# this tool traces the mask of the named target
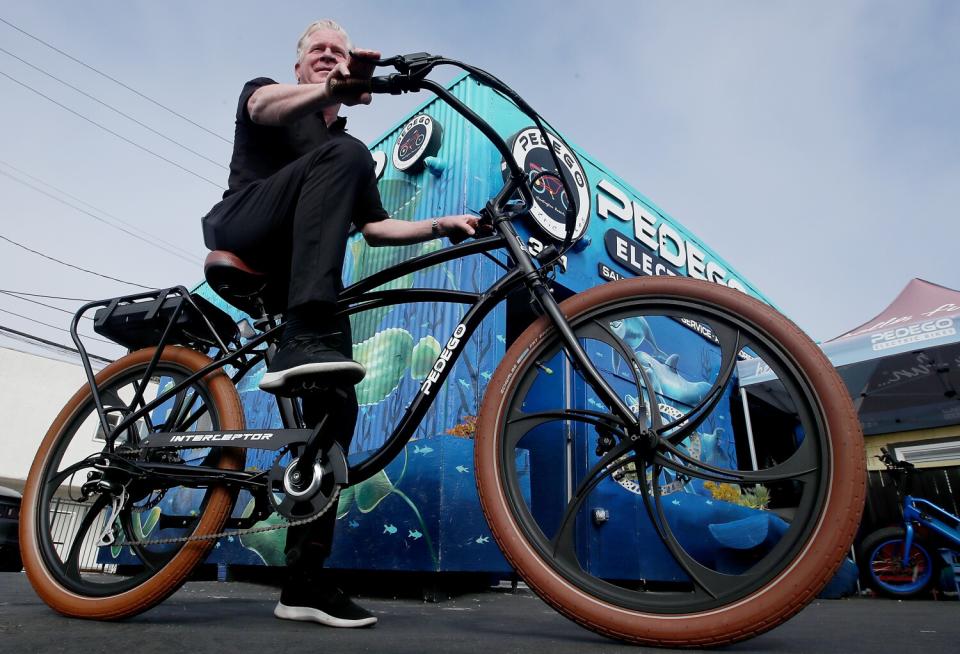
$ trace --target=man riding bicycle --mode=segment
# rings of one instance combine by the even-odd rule
[[[226,250],[240,257],[247,265],[268,275],[270,293],[285,321],[278,349],[260,383],[262,390],[283,395],[295,395],[306,381],[338,387],[337,391],[304,399],[304,416],[310,427],[328,412],[338,441],[347,451],[357,417],[357,402],[353,387],[366,374],[362,365],[353,359],[349,320],[335,317],[335,303],[342,286],[342,265],[352,222],[371,246],[417,243],[444,236],[456,243],[476,233],[477,217],[457,215],[414,222],[391,219],[381,205],[371,155],[363,143],[346,132],[346,119],[338,116],[341,107],[371,103],[370,93],[331,88],[331,82],[371,77],[379,52],[353,49],[346,31],[331,19],[312,22],[297,42],[296,84],[283,84],[262,76],[245,83],[239,99],[228,190],[203,220],[204,240],[211,250]],[[376,618],[355,604],[323,578],[323,562],[330,552],[336,512],[334,507],[318,521],[288,531],[286,551],[289,576],[274,614],[281,618],[314,621],[331,626],[351,627],[375,624]]]

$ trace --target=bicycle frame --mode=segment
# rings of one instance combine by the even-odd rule
[[[903,508],[905,536],[902,566],[909,567],[909,553],[912,547],[915,535],[915,525],[923,525],[953,550],[960,551],[960,518],[944,510],[938,506],[926,500],[907,495],[904,499]]]
[[[490,125],[441,86],[427,79],[418,79],[416,87],[429,89],[485,134],[507,161],[512,173],[500,191],[483,209],[497,235],[457,245],[411,259],[369,276],[343,290],[338,301],[338,314],[347,316],[369,309],[411,302],[450,302],[470,305],[452,334],[442,342],[446,345],[391,435],[374,454],[348,471],[348,484],[364,481],[387,465],[405,446],[429,408],[463,350],[463,344],[493,308],[513,291],[525,286],[537,306],[561,337],[567,355],[600,399],[606,403],[628,431],[638,428],[638,419],[603,378],[581,346],[545,281],[547,276],[560,257],[545,262],[534,258],[524,247],[510,220],[526,213],[508,210],[508,204],[519,195],[527,208],[533,205],[527,178],[515,161],[506,143]],[[148,293],[85,304],[74,318],[70,331],[81,355],[107,442],[106,452],[112,453],[116,437],[139,420],[149,421],[149,413],[195,381],[230,364],[237,369],[231,378],[234,384],[256,364],[271,357],[277,326],[271,319],[269,328],[243,345],[237,340],[225,344],[208,318],[203,316],[218,349],[218,357],[210,364],[165,391],[149,402],[143,403],[143,395],[171,334],[173,323],[186,304],[204,315],[183,286],[153,294]],[[183,298],[157,345],[157,351],[139,383],[134,404],[143,404],[111,428],[95,385],[92,370],[76,329],[82,315],[89,309],[154,297],[159,305],[171,294]],[[431,288],[373,290],[393,280],[455,258],[505,248],[511,265],[504,265],[507,272],[482,294]],[[138,465],[144,473],[161,465],[165,478],[191,487],[217,482],[248,487],[263,485],[252,481],[253,473],[231,472],[200,466],[185,466],[145,463]],[[284,429],[269,431],[278,436],[274,443],[288,444],[304,436],[303,419],[296,402],[286,398],[277,398]],[[167,433],[150,438],[149,447],[185,446],[173,440],[179,436],[214,435],[206,432]],[[308,447],[301,459],[308,462],[319,447],[321,424],[307,440]],[[206,441],[193,447],[237,446],[233,441],[218,442]],[[232,434],[225,430],[215,434]]]

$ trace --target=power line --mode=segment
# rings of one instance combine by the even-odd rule
[[[0,17],[0,21],[19,32],[55,51],[73,61],[83,66],[128,90],[187,122],[227,143],[232,143],[232,141],[199,124],[148,96],[113,77],[59,49],[36,36],[27,32],[21,28]]]
[[[0,332],[4,332],[15,335],[21,339],[37,342],[47,346],[63,350],[79,355],[79,350],[68,346],[33,335],[29,334],[7,327],[0,325]],[[88,354],[89,358],[110,364],[111,360],[104,357],[92,354]]]
[[[29,321],[38,324],[65,332],[70,334],[70,331],[62,327],[48,323],[14,312],[0,308],[0,312],[15,316]],[[116,345],[116,343],[91,336],[85,336],[89,339],[111,345]]]
[[[60,264],[72,268],[100,277],[149,290],[157,290],[156,288],[135,283],[124,280],[99,273],[68,263],[27,247],[0,234],[0,239],[19,247],[32,253]]]
[[[24,295],[32,297],[39,297],[47,299],[53,299],[74,301],[87,302],[93,301],[92,299],[56,296],[17,291],[13,291],[8,289],[0,289],[0,292],[17,295],[17,296]]]
[[[76,312],[71,311],[35,300],[17,295],[17,294],[7,291],[0,290],[0,294],[4,294],[17,299],[56,310],[69,315],[73,316]],[[86,315],[81,317],[92,321],[94,319]]]
[[[5,49],[0,47],[0,51],[73,90],[107,108],[135,123],[154,134],[208,162],[226,170],[230,170],[223,163],[210,158],[199,152],[168,136],[120,110],[75,86]]]
[[[97,212],[133,229],[188,256],[192,261],[200,263],[200,261],[195,254],[176,244],[163,239],[153,234],[140,229],[137,226],[87,202],[82,199],[23,170],[4,160],[0,159],[0,164],[9,168],[26,177],[52,189],[57,192],[82,204]]]
[[[92,124],[141,150],[150,154],[157,158],[162,160],[222,190],[227,190],[218,183],[167,158],[151,150],[91,119],[37,90],[25,83],[18,80],[7,73],[0,71],[0,75],[44,98],[74,115]]]
[[[141,241],[191,263],[199,263],[198,259],[180,253],[158,244],[146,237],[109,222],[101,217],[56,196],[16,177],[0,169],[0,174],[32,190],[58,202],[74,209],[100,222],[129,235]],[[16,170],[22,174],[33,177],[6,163],[0,159],[0,163]],[[59,192],[66,193],[49,184],[46,184]],[[166,241],[150,235],[154,239],[166,243]],[[123,222],[118,217],[114,219]]]

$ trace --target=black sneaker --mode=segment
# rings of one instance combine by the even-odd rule
[[[355,384],[362,380],[366,372],[363,365],[353,360],[327,344],[321,336],[313,334],[300,334],[282,343],[259,383],[259,389],[278,394],[286,394],[328,381],[333,381],[338,386]]]
[[[369,612],[356,604],[339,589],[335,589],[311,593],[309,597],[289,592],[285,588],[281,594],[281,598],[274,610],[275,617],[283,619],[314,622],[332,627],[349,628],[364,627],[376,624],[377,618]]]

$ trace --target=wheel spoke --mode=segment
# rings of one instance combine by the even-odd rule
[[[586,499],[601,481],[619,469],[629,464],[636,462],[636,457],[621,458],[632,448],[630,443],[621,443],[605,454],[587,473],[580,482],[567,505],[558,530],[552,541],[555,555],[570,557],[572,562],[576,560],[574,548],[573,528],[575,524],[575,517]]]
[[[80,581],[79,558],[87,532],[101,514],[102,510],[111,502],[108,496],[101,494],[89,508],[84,517],[78,526],[70,546],[67,557],[63,561],[63,573],[75,581]],[[95,543],[94,547],[99,547],[99,543]]]
[[[615,333],[608,326],[594,319],[589,323],[577,327],[577,336],[582,339],[592,339],[605,343],[615,350],[627,363],[636,387],[640,393],[641,381],[638,375],[638,371],[642,371],[642,367],[633,350]]]
[[[195,395],[191,397],[190,404],[187,404],[188,389],[185,388],[176,394],[173,399],[173,405],[170,409],[164,422],[156,425],[156,429],[161,432],[176,431],[176,427],[180,422],[182,418],[184,410],[189,410],[189,408],[196,399]]]
[[[652,497],[644,482],[640,483],[643,500],[652,524],[662,541],[677,563],[691,579],[696,587],[714,599],[718,599],[736,592],[737,588],[749,583],[756,576],[751,574],[737,575],[723,574],[705,566],[689,555],[679,542],[670,526],[662,505],[662,496],[659,483],[660,466],[653,464],[651,472]]]
[[[721,354],[721,362],[719,371],[716,379],[709,390],[695,407],[685,415],[665,425],[657,433],[664,434],[680,426],[677,430],[668,435],[670,442],[677,445],[684,440],[703,423],[720,401],[736,370],[737,355],[742,348],[740,331],[721,325],[711,324],[711,329],[718,340]]]
[[[202,404],[194,411],[194,408],[200,396],[194,389],[190,388],[177,395],[177,407],[171,411],[170,416],[164,424],[157,428],[164,431],[188,431],[207,411],[206,405]],[[185,401],[189,395],[189,402]]]
[[[818,454],[811,439],[804,439],[799,448],[785,461],[764,469],[755,471],[720,468],[695,459],[673,445],[666,439],[661,439],[661,446],[671,455],[680,461],[658,454],[656,458],[658,464],[684,474],[706,480],[717,481],[723,483],[764,483],[802,479],[816,472],[818,467]]]
[[[54,491],[60,487],[63,482],[69,477],[86,468],[90,468],[94,465],[91,457],[97,456],[93,454],[86,459],[77,462],[69,466],[48,479],[45,480],[44,485],[48,488]]]
[[[565,421],[577,421],[592,425],[599,428],[605,429],[625,439],[626,435],[622,430],[622,421],[612,414],[583,409],[560,409],[531,413],[516,412],[507,422],[510,427],[508,438],[505,442],[505,446],[510,449],[514,449],[522,438],[533,429],[548,422]]]

